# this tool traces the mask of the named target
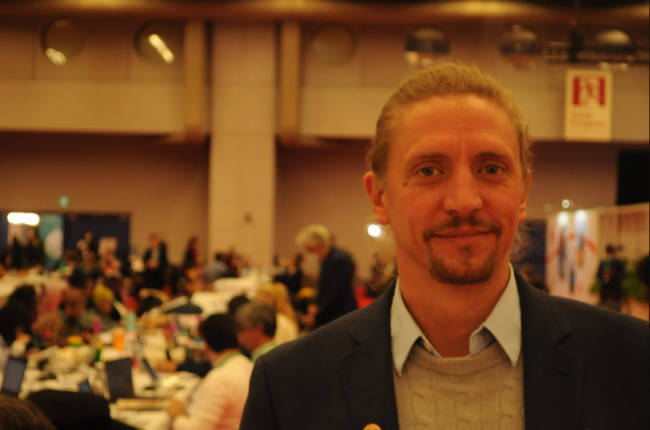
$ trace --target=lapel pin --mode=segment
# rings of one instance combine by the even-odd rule
[[[376,424],[369,424],[364,427],[364,430],[382,430],[380,426]]]

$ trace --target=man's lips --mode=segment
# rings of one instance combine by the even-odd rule
[[[492,233],[492,231],[483,229],[469,228],[467,229],[457,229],[435,234],[434,237],[445,238],[449,238],[464,237],[484,235]]]

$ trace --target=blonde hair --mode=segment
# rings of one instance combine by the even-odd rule
[[[305,245],[310,246],[324,245],[329,246],[331,243],[331,233],[325,226],[318,224],[311,224],[301,229],[298,233],[295,239],[295,243],[299,246]]]
[[[97,285],[94,290],[92,296],[93,302],[96,303],[107,300],[113,302],[115,298],[115,295],[113,291],[107,287],[103,285]]]
[[[384,178],[390,149],[390,143],[393,138],[392,132],[399,115],[403,109],[417,102],[436,96],[461,95],[474,95],[490,102],[501,108],[508,116],[516,135],[520,150],[520,162],[524,179],[531,168],[532,156],[531,148],[532,141],[528,133],[527,127],[512,94],[493,78],[482,72],[478,67],[456,63],[446,63],[419,72],[403,83],[391,96],[383,107],[376,125],[376,135],[367,153],[367,159],[368,169],[373,171],[378,178]]]
[[[273,284],[266,284],[259,287],[255,296],[255,300],[261,303],[267,304],[275,308],[277,313],[282,314],[289,318],[298,327],[298,323],[296,315],[292,305],[290,301],[288,291],[285,285],[281,283],[275,283]]]

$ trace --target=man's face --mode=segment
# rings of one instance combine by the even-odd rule
[[[487,281],[499,265],[508,264],[509,250],[515,238],[519,222],[525,220],[526,199],[530,177],[528,173],[523,181],[517,137],[505,112],[492,103],[471,94],[429,98],[404,109],[395,122],[385,178],[377,179],[372,172],[366,175],[365,182],[378,222],[391,225],[396,239],[398,260],[427,270],[433,279],[446,284],[475,284]]]
[[[68,320],[78,320],[84,313],[86,309],[86,297],[82,290],[75,290],[73,291],[66,291],[66,292],[63,298],[64,304],[64,314]]]
[[[157,248],[159,244],[159,241],[157,237],[151,237],[150,240],[150,247],[153,248]]]
[[[237,332],[238,342],[241,348],[250,353],[252,353],[257,347],[258,329],[251,328],[240,326]]]

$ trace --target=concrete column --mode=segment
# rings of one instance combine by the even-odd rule
[[[208,246],[210,257],[217,251],[229,249],[234,246],[239,252],[250,257],[254,263],[265,265],[271,264],[274,246],[275,185],[276,45],[275,26],[271,23],[241,24],[217,23],[213,31],[211,79],[211,125],[208,231]]]

